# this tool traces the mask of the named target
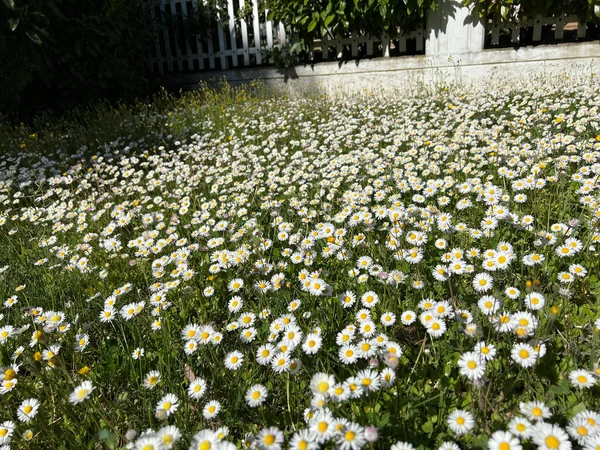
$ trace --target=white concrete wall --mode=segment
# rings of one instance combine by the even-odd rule
[[[485,26],[469,8],[461,6],[456,0],[447,0],[441,4],[439,10],[429,14],[427,22],[426,55],[368,59],[340,62],[326,62],[296,67],[285,71],[274,68],[258,68],[172,75],[169,79],[171,85],[185,89],[194,89],[199,82],[225,78],[230,84],[237,85],[258,79],[263,80],[265,84],[292,91],[302,92],[309,88],[316,88],[331,94],[343,92],[348,93],[392,89],[397,90],[424,83],[467,83],[479,80],[510,80],[534,75],[577,71],[591,73],[600,72],[600,41],[499,49],[484,49]]]

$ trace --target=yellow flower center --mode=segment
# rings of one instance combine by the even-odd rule
[[[560,441],[555,436],[549,435],[545,440],[546,446],[550,448],[551,449],[558,449],[560,445]]]
[[[77,396],[79,399],[83,399],[88,393],[89,391],[86,389],[82,389],[77,392]]]

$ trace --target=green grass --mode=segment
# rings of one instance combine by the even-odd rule
[[[337,429],[322,439],[321,448],[387,448],[403,440],[420,449],[438,448],[450,440],[464,449],[500,448],[498,430],[507,430],[513,418],[527,416],[527,402],[542,401],[552,413],[544,422],[561,428],[534,426],[520,439],[524,448],[540,448],[537,443],[568,428],[573,433],[600,408],[598,333],[600,209],[599,193],[600,94],[596,80],[555,77],[507,85],[441,86],[416,93],[327,98],[317,94],[298,100],[255,83],[239,88],[202,89],[175,97],[165,93],[131,106],[98,105],[61,118],[41,117],[30,126],[0,123],[0,267],[4,267],[0,288],[0,375],[3,385],[0,437],[4,425],[12,448],[139,448],[171,448],[154,442],[170,433],[180,437],[172,448],[202,448],[203,438],[217,446],[279,448],[278,432],[296,449],[302,437],[315,446],[316,434],[298,435],[305,428],[317,433],[321,421]],[[460,365],[479,342],[496,347],[496,357],[482,366],[484,375],[474,381]],[[261,364],[256,350],[270,342],[276,351],[286,345],[291,370]],[[339,355],[343,333],[353,328],[352,351],[369,355],[348,363]],[[455,409],[471,413],[474,422],[464,435],[447,422]],[[244,396],[257,383],[269,392],[263,404],[252,408]],[[27,423],[17,412],[27,398],[39,401],[38,413]],[[168,393],[177,396],[177,410],[167,416],[157,407]],[[188,396],[188,386],[201,377],[207,389],[200,400]],[[524,343],[535,363],[525,368],[513,354]],[[94,386],[77,404],[68,397],[87,380]],[[198,325],[196,351],[188,353],[187,325]],[[478,273],[489,273],[494,286],[484,291],[472,281]],[[584,369],[592,387],[580,388],[572,373]],[[233,371],[224,362],[237,350],[244,363]],[[253,313],[251,341],[244,343],[245,315]],[[161,374],[159,383],[149,390],[143,382],[153,370]],[[214,399],[222,408],[213,418],[203,410]],[[486,294],[503,306],[487,314]],[[544,297],[542,309],[527,303],[534,294]],[[317,382],[327,373],[337,384],[326,388]],[[446,309],[442,315],[423,312],[428,304]],[[564,258],[556,250],[569,241],[575,244]],[[239,311],[229,303],[236,294],[244,303]],[[113,302],[112,321],[99,319]],[[351,306],[342,304],[349,291],[357,298]],[[219,343],[201,343],[204,330]],[[366,443],[372,429],[377,427],[379,440]],[[230,282],[244,280],[239,292],[232,292]],[[511,326],[500,332],[503,316],[509,317]],[[543,255],[541,264],[528,264],[533,255]],[[367,302],[373,292],[379,298],[374,307]],[[145,349],[141,358],[131,356],[137,348]],[[586,422],[590,436],[600,429]],[[518,180],[533,186],[519,191]],[[404,312],[420,319],[402,321]],[[310,336],[319,350],[312,355]],[[463,267],[448,276],[454,263]],[[509,297],[508,287],[521,292]],[[495,271],[485,265],[495,259]]]

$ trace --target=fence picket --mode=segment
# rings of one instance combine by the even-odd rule
[[[406,35],[402,34],[398,36],[398,48],[400,53],[405,53],[406,51],[406,46],[407,40]]]
[[[520,32],[521,26],[517,24],[515,25],[513,25],[511,29],[511,43],[516,44],[519,42],[520,38]]]
[[[262,64],[261,43],[260,26],[259,19],[258,0],[252,0],[253,8],[253,23],[254,43],[255,57],[257,66]]]
[[[188,70],[193,70],[194,66],[193,60],[197,58],[194,58],[189,40],[190,36],[183,32],[184,37],[186,49],[186,53],[188,64]],[[186,0],[181,1],[182,13],[182,17],[185,24],[188,17],[187,3]]]
[[[284,24],[280,22],[279,25],[278,30],[279,28],[278,38],[279,36],[279,42],[281,46],[285,46],[286,44],[286,35],[285,28]]]
[[[237,38],[235,26],[235,20],[234,5],[233,0],[227,0],[227,5],[229,20],[229,33],[231,49],[225,53],[230,53],[232,59],[232,63],[234,67],[238,66]]]
[[[176,54],[175,58],[179,71],[183,71],[183,60],[180,46],[178,40],[177,31],[178,33],[179,24],[178,24],[174,31],[173,36],[173,42],[175,49]],[[177,15],[177,10],[176,5],[177,3],[182,4],[176,0],[170,0],[170,4],[171,18]]]
[[[245,18],[240,18],[242,42],[244,65],[249,66],[250,62],[249,54],[248,39],[248,33],[247,24]],[[245,7],[245,0],[239,0],[240,10],[244,11]]]
[[[494,22],[492,26],[492,32],[491,41],[492,45],[498,45],[499,43],[499,39],[500,23],[496,22]]]
[[[539,16],[536,16],[534,21],[533,36],[533,41],[536,42],[540,41],[541,39],[543,21],[541,15],[537,15]]]
[[[171,53],[171,49],[168,30],[167,28],[163,28],[163,40],[165,47],[165,55],[167,63],[168,71],[171,72],[173,71],[173,58]],[[164,2],[160,2],[160,11],[162,17],[166,17],[166,10]]]
[[[226,52],[225,38],[225,34],[222,26],[220,20],[217,24],[218,39],[221,64],[221,69],[224,70],[228,68],[228,62]]]
[[[559,40],[563,38],[564,28],[566,15],[562,15],[557,18],[556,22],[555,35],[555,39]]]
[[[419,28],[416,32],[416,52],[420,52],[424,51],[424,41],[423,30]]]
[[[157,20],[155,12],[154,5],[150,3],[148,7],[150,11],[151,23],[152,28],[154,37],[154,43],[155,47],[156,55],[155,61],[157,62],[157,69],[160,76],[164,75],[163,58],[160,45],[160,41],[157,24]]]
[[[322,40],[322,56],[324,60],[328,60],[329,58],[329,42],[327,38],[327,36],[325,36]]]
[[[389,57],[390,55],[390,40],[388,35],[384,34],[381,41],[383,57]]]
[[[351,53],[352,57],[357,57],[358,55],[358,37],[356,32],[352,32],[351,35],[352,40],[351,47]]]

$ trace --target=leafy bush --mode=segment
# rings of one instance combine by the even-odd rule
[[[463,4],[468,5],[473,4],[475,9],[481,17],[489,17],[506,21],[513,21],[530,18],[540,15],[545,16],[557,16],[562,14],[575,15],[582,20],[587,21],[593,20],[600,16],[600,1],[596,0],[547,0],[543,1],[535,0],[466,0]]]
[[[385,33],[393,37],[398,34],[398,27],[405,31],[410,31],[422,24],[427,11],[437,9],[437,2],[433,0],[407,0],[403,1],[393,0],[354,0],[350,1],[340,0],[317,0],[308,2],[303,0],[265,0],[264,6],[268,9],[270,19],[283,22],[291,27],[298,37],[298,46],[303,49],[307,49],[306,44],[317,38],[324,36],[333,37],[337,34],[352,32],[362,32],[376,36]]]
[[[151,49],[151,36],[150,21],[140,0],[4,0],[0,5],[0,56],[4,62],[0,70],[0,84],[4,87],[0,93],[0,111],[17,112],[37,105],[44,106],[78,103],[100,97],[111,98],[140,92],[148,87],[147,62]]]

